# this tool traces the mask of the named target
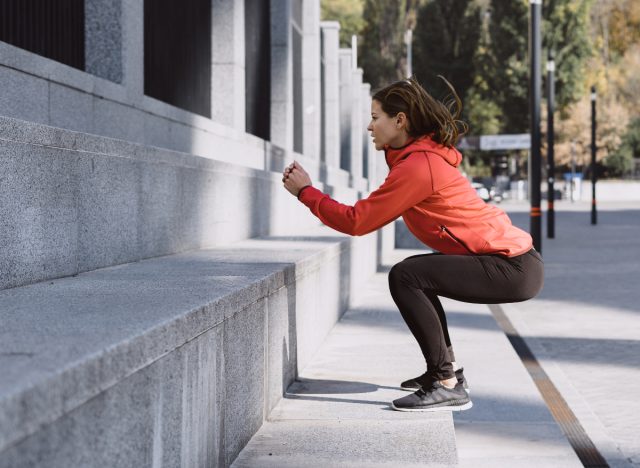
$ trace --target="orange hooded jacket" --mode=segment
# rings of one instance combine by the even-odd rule
[[[458,150],[440,145],[424,135],[399,149],[385,147],[385,158],[390,171],[383,184],[366,198],[351,206],[340,204],[314,187],[308,186],[298,194],[298,198],[327,226],[350,235],[365,235],[402,216],[408,229],[423,243],[444,254],[478,255],[495,254],[511,257],[525,253],[532,248],[532,238],[528,233],[512,225],[508,215],[495,206],[486,204],[478,195],[467,179],[456,169],[463,158]]]

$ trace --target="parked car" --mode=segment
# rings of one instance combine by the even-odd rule
[[[491,196],[489,191],[483,184],[475,182],[472,182],[471,184],[480,198],[486,202],[491,201]]]

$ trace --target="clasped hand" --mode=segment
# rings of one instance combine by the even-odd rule
[[[311,180],[308,174],[298,162],[294,161],[293,163],[286,167],[283,173],[283,179],[284,187],[293,195],[297,197],[301,188],[307,185],[312,185]]]

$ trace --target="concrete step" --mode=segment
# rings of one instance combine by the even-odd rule
[[[259,427],[297,374],[298,365],[305,365],[349,304],[351,290],[373,271],[373,263],[353,262],[352,258],[375,258],[376,237],[348,238],[320,226],[306,237],[249,239],[227,247],[202,250],[141,261],[6,290],[0,292],[0,467],[35,466],[59,467],[78,466],[228,466]]]
[[[399,388],[399,383],[424,371],[424,361],[415,342],[389,296],[385,273],[379,273],[367,285],[361,301],[345,313],[314,357],[269,416],[267,421],[241,453],[232,466],[236,468],[257,467],[314,467],[319,466],[352,467],[454,465],[457,460],[453,420],[450,412],[432,413],[411,413],[394,411],[390,407],[390,401],[409,394]]]

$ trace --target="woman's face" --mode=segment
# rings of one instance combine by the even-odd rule
[[[367,128],[371,133],[376,150],[382,150],[385,144],[395,147],[399,147],[403,146],[408,135],[405,129],[406,125],[406,119],[403,112],[394,117],[390,116],[383,111],[380,102],[376,100],[372,100],[371,109],[371,114],[372,118]]]

